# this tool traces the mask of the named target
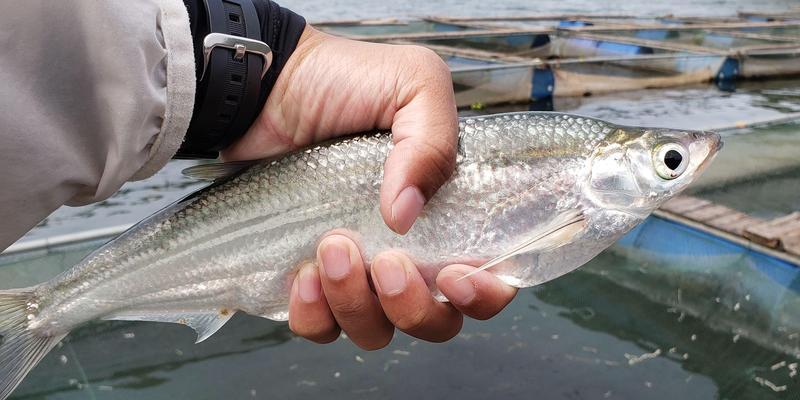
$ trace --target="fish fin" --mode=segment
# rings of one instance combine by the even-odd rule
[[[186,325],[194,329],[197,334],[197,338],[196,343],[200,343],[208,338],[218,331],[235,313],[235,311],[224,309],[220,311],[216,310],[212,311],[206,310],[201,311],[171,312],[145,311],[137,312],[136,310],[113,314],[104,318],[108,320],[145,321],[175,323]]]
[[[28,310],[29,304],[33,299],[33,291],[29,289],[23,290],[0,291],[0,400],[7,398],[26,376],[50,350],[62,340],[65,334],[54,336],[43,336],[27,329],[28,323]]]
[[[460,280],[492,267],[514,256],[526,253],[535,252],[539,252],[559,247],[567,242],[585,227],[586,223],[586,218],[582,211],[577,209],[565,212],[559,215],[535,232],[529,240],[492,259],[485,263],[476,270],[457,279]]]
[[[183,175],[194,179],[212,181],[223,178],[229,177],[238,173],[244,169],[258,162],[258,160],[250,160],[248,161],[236,161],[221,163],[213,163],[196,165],[182,170]]]

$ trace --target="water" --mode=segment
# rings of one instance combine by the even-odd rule
[[[308,343],[292,335],[286,325],[240,314],[208,341],[194,346],[194,333],[188,328],[168,324],[113,322],[95,322],[74,332],[35,369],[15,394],[15,399],[126,399],[223,398],[240,399],[324,397],[334,399],[451,398],[646,399],[796,399],[800,390],[797,373],[800,352],[800,280],[798,270],[759,260],[758,256],[678,226],[652,219],[642,229],[580,269],[548,284],[521,291],[505,311],[488,322],[466,321],[462,334],[446,344],[428,344],[398,333],[388,348],[367,354],[345,339],[325,346]],[[740,83],[733,93],[708,85],[556,100],[545,107],[597,117],[624,124],[703,129],[800,111],[800,80]],[[796,156],[800,125],[785,125],[723,132],[727,145],[705,181],[693,188],[693,194],[769,219],[800,208],[800,162]],[[602,8],[584,0],[524,2],[518,0],[489,5],[484,1],[399,2],[329,1],[283,1],[312,20],[395,17],[436,14],[465,16],[581,12],[623,13],[646,17],[670,13],[685,15],[727,15],[757,7],[743,0],[716,0],[656,2],[639,0],[603,4]],[[128,184],[113,198],[93,206],[59,209],[23,238],[29,240],[94,228],[133,223],[203,185],[179,175],[192,162],[174,161],[150,180]],[[47,252],[0,258],[0,288],[27,286],[49,278],[75,263],[100,243],[91,242]],[[781,10],[800,3],[785,0],[759,2],[759,11]],[[467,114],[521,110],[540,106],[517,105],[461,112]]]

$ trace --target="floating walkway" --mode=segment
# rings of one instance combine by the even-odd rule
[[[655,214],[659,217],[681,223],[722,238],[727,239],[762,253],[766,253],[800,267],[800,212],[794,212],[784,216],[770,220],[760,219],[719,204],[691,196],[684,195],[672,199],[663,205]]]
[[[320,22],[316,26],[331,33],[356,39],[379,42],[423,45],[437,52],[450,65],[458,104],[462,107],[546,99],[555,96],[581,96],[627,90],[670,87],[705,82],[715,82],[723,88],[731,87],[736,80],[780,77],[800,74],[800,14],[774,15],[743,13],[737,18],[699,18],[685,17],[637,18],[629,16],[569,14],[474,18],[450,18],[432,17],[411,21],[388,20]]]

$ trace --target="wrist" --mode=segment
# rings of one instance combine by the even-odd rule
[[[305,25],[305,19],[267,0],[183,0],[190,14],[192,35],[195,47],[197,90],[191,123],[176,158],[216,158],[219,152],[241,137],[257,117],[283,68],[296,46]]]
[[[271,104],[282,104],[284,95],[292,82],[301,84],[304,82],[296,82],[294,78],[296,73],[307,59],[314,53],[327,38],[333,37],[314,28],[308,23],[304,29],[299,39],[295,50],[287,60],[271,91],[268,101],[262,104],[263,108],[270,107]]]

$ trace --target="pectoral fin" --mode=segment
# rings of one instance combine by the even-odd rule
[[[534,252],[540,252],[559,247],[567,243],[579,232],[585,228],[586,224],[586,218],[580,210],[572,210],[559,215],[544,226],[534,232],[530,239],[504,253],[499,255],[485,263],[476,270],[458,279],[460,280],[466,278],[475,274],[480,271],[490,268],[512,257],[522,254]]]
[[[229,177],[238,173],[244,169],[258,162],[257,160],[255,161],[239,161],[220,163],[213,163],[196,165],[182,170],[182,175],[195,179],[212,181],[223,178]]]
[[[233,315],[236,311],[228,310],[222,310],[218,311],[178,312],[138,312],[134,311],[115,314],[104,318],[108,320],[145,321],[177,323],[189,326],[195,330],[197,334],[197,338],[196,343],[200,343],[210,337],[224,325]]]

